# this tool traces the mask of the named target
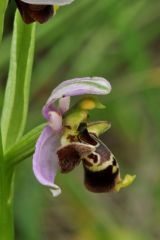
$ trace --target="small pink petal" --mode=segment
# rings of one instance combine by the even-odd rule
[[[45,106],[43,107],[42,112],[43,116],[48,120],[49,120],[49,112],[53,111],[54,113],[54,111],[57,112],[58,112],[58,110],[55,106],[51,104],[52,105]]]
[[[48,123],[50,127],[51,127],[53,131],[60,131],[62,128],[62,116],[56,112],[52,112],[54,111],[48,113],[49,117],[49,121]]]
[[[34,155],[33,156],[33,169],[35,176],[40,183],[49,187],[50,188],[53,195],[56,196],[60,194],[61,190],[55,183],[54,185],[54,181],[57,171],[59,170],[58,157],[56,151],[57,153],[57,148],[60,147],[60,134],[58,134],[52,130],[49,126],[48,126],[43,129],[43,130],[37,142]]]
[[[70,97],[63,97],[59,99],[59,107],[63,115],[66,111],[70,110],[69,109],[70,103]]]

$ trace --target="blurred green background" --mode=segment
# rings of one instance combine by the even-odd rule
[[[91,115],[92,119],[106,119],[112,123],[112,128],[103,136],[103,140],[116,156],[119,162],[122,176],[127,173],[136,174],[137,178],[133,185],[119,193],[97,194],[88,192],[83,186],[83,171],[81,167],[67,175],[57,175],[56,182],[62,187],[63,195],[53,199],[49,191],[38,183],[32,173],[32,160],[28,159],[18,167],[16,179],[15,204],[16,240],[51,240],[55,239],[62,240],[116,240],[144,240],[160,239],[160,185],[159,162],[160,150],[159,146],[160,132],[160,112],[159,108],[160,102],[160,60],[159,56],[160,48],[160,0],[141,0],[127,1],[103,0],[99,1],[93,0],[76,0],[72,5],[60,8],[56,16],[44,25],[37,24],[36,53],[32,78],[29,114],[26,128],[26,132],[44,121],[41,115],[41,109],[54,87],[63,80],[83,76],[103,76],[111,82],[113,88],[111,94],[101,98],[107,107],[102,111],[94,111]],[[9,56],[11,36],[15,6],[13,2],[9,4],[6,20],[5,33],[0,50],[0,103],[1,109],[9,64]]]

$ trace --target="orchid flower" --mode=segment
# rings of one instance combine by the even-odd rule
[[[60,84],[54,89],[42,110],[43,115],[48,123],[46,127],[43,130],[36,144],[35,152],[33,156],[33,171],[38,181],[49,188],[54,196],[60,195],[61,191],[60,187],[54,183],[55,177],[58,171],[62,173],[67,173],[73,170],[77,166],[82,163],[84,170],[85,180],[85,185],[87,189],[93,192],[103,192],[118,191],[123,187],[130,185],[134,181],[135,176],[126,175],[124,179],[121,180],[119,168],[117,161],[112,153],[104,143],[99,139],[99,135],[103,133],[110,128],[110,124],[106,121],[89,122],[88,119],[89,115],[89,111],[95,108],[105,108],[94,95],[105,95],[110,93],[111,89],[111,85],[106,79],[99,77],[85,77],[65,81]],[[73,96],[87,95],[80,100],[70,108],[70,97]],[[55,104],[57,100],[59,104]]]
[[[46,22],[51,17],[55,14],[58,7],[59,6],[66,5],[71,3],[75,0],[15,0],[18,8],[25,23],[31,23],[35,21],[42,23]]]

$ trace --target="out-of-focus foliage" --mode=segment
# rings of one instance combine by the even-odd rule
[[[120,239],[127,240],[160,239],[159,225],[160,217],[160,178],[159,165],[160,113],[159,109],[160,97],[160,64],[158,51],[160,47],[160,29],[159,25],[160,19],[160,0],[140,0],[130,1],[124,0],[120,1],[110,0],[78,0],[71,5],[59,9],[56,16],[46,24],[38,26],[36,48],[36,54],[32,79],[29,117],[26,131],[43,122],[41,111],[42,106],[56,84],[64,80],[78,76],[104,76],[110,80],[114,91],[109,95],[101,99],[107,106],[105,110],[98,110],[91,114],[91,118],[111,121],[112,127],[103,138],[105,142],[115,154],[121,167],[122,174],[129,173],[138,175],[134,185],[118,193],[102,194],[94,194],[86,191],[83,185],[83,171],[80,167],[68,175],[59,175],[56,180],[62,186],[63,194],[54,200],[49,192],[37,183],[32,172],[31,158],[25,161],[18,169],[16,179],[15,208],[16,230],[16,239],[31,240],[55,239],[64,240],[83,240]],[[6,82],[9,59],[10,41],[13,22],[14,7],[12,3],[8,9],[8,14],[6,18],[5,35],[0,50],[0,105],[2,108],[4,89]]]
[[[10,64],[7,82],[4,100],[3,101],[3,106],[2,117],[1,121],[2,137],[3,141],[4,151],[9,148],[19,140],[22,136],[24,131],[28,110],[29,94],[32,69],[33,61],[34,50],[35,28],[35,24],[28,26],[24,24],[18,11],[17,12],[15,18],[13,38],[12,39],[12,43],[10,57]]]

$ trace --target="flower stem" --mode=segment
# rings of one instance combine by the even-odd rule
[[[0,43],[1,41],[3,32],[4,20],[5,12],[7,7],[8,1],[9,0],[0,0]]]
[[[8,172],[4,161],[1,161],[0,166],[0,239],[3,240],[13,240],[14,238],[13,211],[13,196],[12,192],[13,184],[13,172]]]

